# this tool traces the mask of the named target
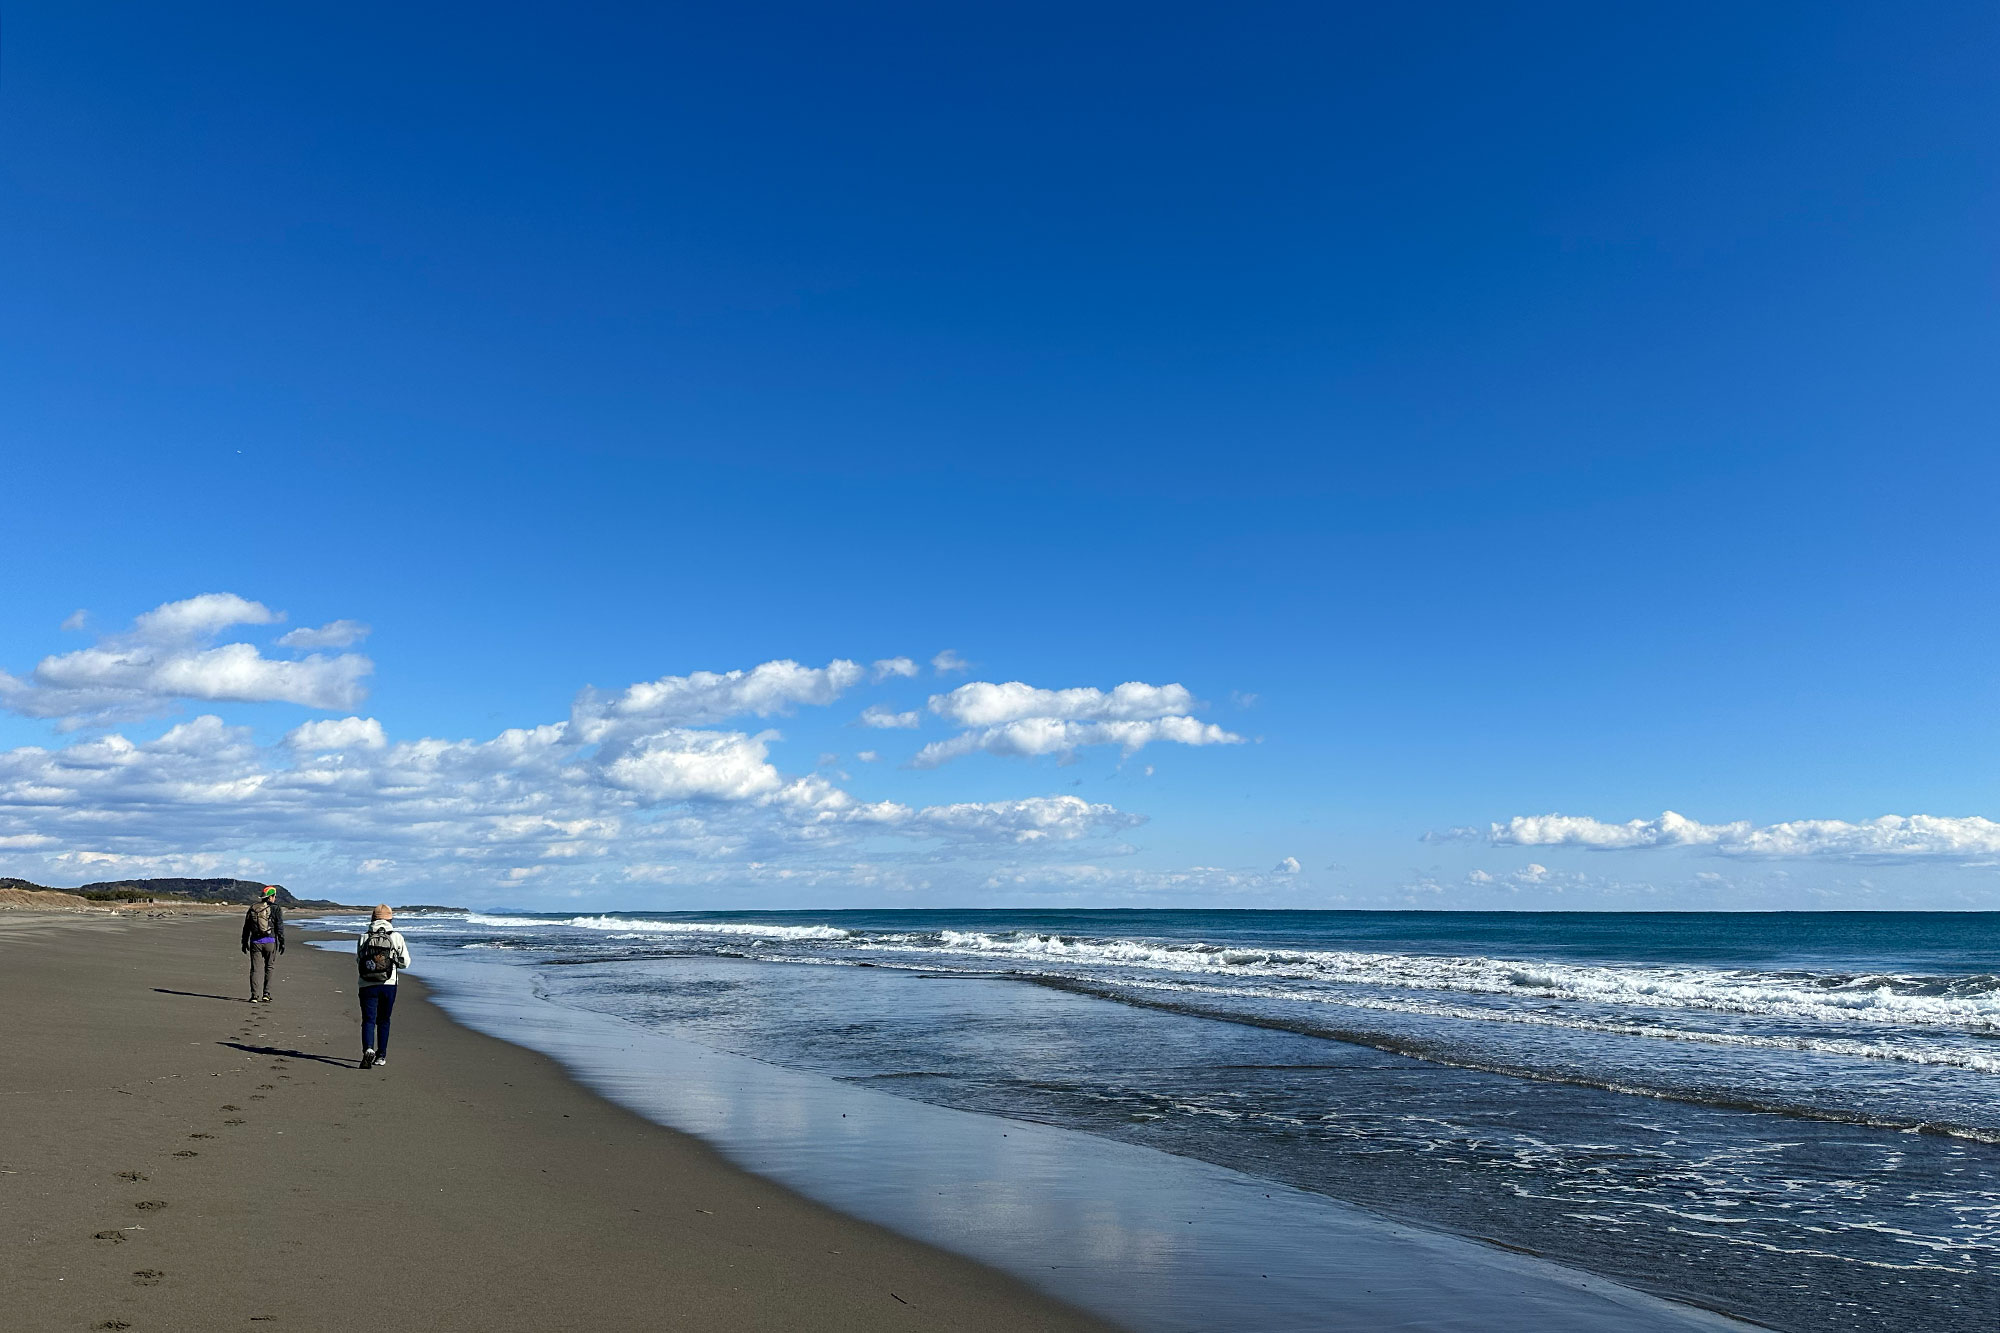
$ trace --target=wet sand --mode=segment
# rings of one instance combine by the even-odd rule
[[[425,1000],[420,980],[404,980],[389,1068],[360,1072],[353,964],[295,941],[280,963],[272,1005],[248,1005],[236,912],[165,917],[0,911],[0,1007],[11,1023],[0,1073],[0,1326],[22,1330],[402,1327],[411,1329],[1088,1330],[1108,1327],[994,1271],[831,1211],[730,1165],[695,1139],[664,1129],[584,1091],[547,1058],[458,1026]]]

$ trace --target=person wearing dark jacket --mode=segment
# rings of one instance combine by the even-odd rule
[[[247,910],[242,933],[242,950],[250,959],[250,1003],[270,1003],[270,988],[274,959],[286,950],[282,907],[277,900],[278,886],[265,885],[257,901]]]

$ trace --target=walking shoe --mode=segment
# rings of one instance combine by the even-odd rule
[[[377,1062],[377,1057],[373,1048],[365,1049],[361,1059],[360,1066],[364,1070],[372,1068]]]
[[[386,1065],[387,1059],[386,1054],[382,1054],[376,1057],[375,1063],[376,1067],[380,1067]]]
[[[260,1003],[271,1003],[271,996],[267,994],[260,998]]]

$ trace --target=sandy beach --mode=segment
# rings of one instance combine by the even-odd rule
[[[235,912],[163,916],[15,911],[0,913],[0,991],[15,1028],[0,1074],[6,1129],[0,1141],[0,1233],[8,1258],[0,1288],[8,1329],[201,1330],[240,1327],[327,1329],[358,1324],[429,1329],[1094,1329],[1107,1327],[991,1270],[828,1210],[731,1166],[694,1139],[656,1126],[581,1089],[546,1058],[458,1026],[426,1001],[420,980],[405,980],[389,1069],[360,1073],[352,964],[293,941],[269,1006],[246,1005]]]

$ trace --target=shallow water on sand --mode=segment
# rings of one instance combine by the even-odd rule
[[[2000,923],[1992,917],[1622,917],[1337,913],[791,913],[580,918],[448,917],[408,922],[413,943],[528,968],[546,999],[782,1066],[925,1103],[1045,1123],[1177,1154],[1463,1234],[1491,1238],[1643,1287],[1796,1329],[1985,1329],[2000,1310]]]

